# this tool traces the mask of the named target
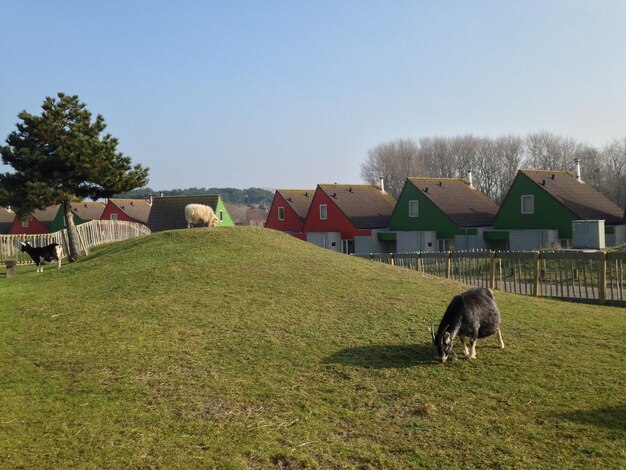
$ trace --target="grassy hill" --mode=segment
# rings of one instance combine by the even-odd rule
[[[436,364],[426,325],[439,320],[452,296],[466,287],[448,281],[323,250],[280,233],[249,227],[166,232],[104,247],[76,263],[36,274],[33,267],[21,267],[17,279],[0,279],[0,468],[490,468],[620,468],[626,460],[625,348],[626,310],[495,293],[503,315],[504,350],[498,350],[495,338],[479,341],[476,360]]]

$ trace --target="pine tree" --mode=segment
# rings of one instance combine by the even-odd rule
[[[107,133],[103,134],[106,128],[105,120],[100,114],[92,121],[92,115],[78,97],[58,93],[58,98],[48,97],[43,102],[41,115],[33,115],[25,111],[18,115],[17,129],[7,137],[5,146],[0,147],[0,155],[4,164],[12,167],[14,172],[0,173],[0,205],[10,205],[19,217],[27,216],[34,210],[57,204],[64,205],[71,261],[83,255],[72,215],[71,202],[87,198],[98,199],[145,186],[148,178],[148,169],[138,164],[131,168],[131,158],[117,151],[118,140]]]

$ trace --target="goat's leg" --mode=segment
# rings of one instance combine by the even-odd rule
[[[462,345],[463,353],[466,357],[469,356],[469,351],[467,347],[466,341],[466,337],[462,335],[460,335],[460,340]]]
[[[504,349],[505,346],[502,338],[501,331],[498,327],[497,331],[497,335],[499,343],[499,345],[500,349]]]
[[[473,337],[470,337],[470,352],[469,359],[474,359],[476,358],[476,354],[475,347],[477,339],[475,336],[471,336]]]

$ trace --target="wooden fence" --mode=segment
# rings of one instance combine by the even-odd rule
[[[626,305],[626,253],[609,253],[598,251],[596,252],[456,252],[434,253],[371,254],[358,256],[455,280],[468,284],[489,287],[493,289],[520,294],[562,298],[572,300],[592,301],[602,304]]]
[[[95,220],[77,226],[80,246],[87,255],[91,247],[103,244],[148,235],[152,232],[144,225],[132,222],[104,220]],[[67,229],[52,233],[33,235],[0,235],[0,263],[4,263],[7,258],[15,258],[18,264],[28,264],[33,262],[27,253],[20,252],[20,242],[28,242],[34,246],[43,246],[53,243],[59,243],[63,248],[64,257],[69,253],[68,244]]]

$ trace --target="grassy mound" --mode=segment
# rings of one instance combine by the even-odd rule
[[[578,304],[495,293],[502,312],[505,350],[498,350],[495,338],[479,341],[476,362],[462,358],[444,366],[436,364],[426,325],[439,320],[452,296],[467,287],[407,270],[329,252],[268,229],[222,228],[166,232],[101,248],[77,263],[37,274],[32,267],[21,268],[17,279],[0,279],[0,467],[51,468],[91,467],[232,468],[366,468],[455,467],[496,468],[566,467],[619,468],[625,460],[624,339],[625,309]]]

